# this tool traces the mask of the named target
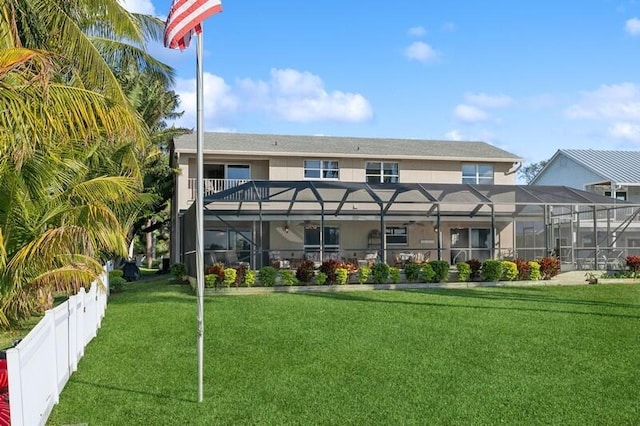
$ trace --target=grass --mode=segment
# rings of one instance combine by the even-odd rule
[[[639,424],[640,418],[640,286],[629,285],[400,291],[213,297],[205,300],[205,402],[197,403],[196,301],[186,286],[172,285],[165,279],[130,284],[128,290],[111,298],[102,329],[90,346],[49,419],[51,425],[87,423],[93,425],[134,424],[270,424]]]

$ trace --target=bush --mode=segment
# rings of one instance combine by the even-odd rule
[[[336,269],[336,283],[340,285],[345,285],[347,282],[349,275],[348,270],[345,268],[340,267]]]
[[[263,286],[274,286],[276,281],[277,269],[272,266],[264,266],[259,270],[258,274],[258,278],[260,282]]]
[[[480,272],[482,265],[482,264],[479,260],[475,259],[470,259],[465,262],[469,265],[471,269],[471,273],[470,278],[475,280],[480,278]]]
[[[472,273],[471,266],[466,262],[459,262],[456,264],[456,268],[458,272],[458,281],[463,282],[469,281],[470,278]]]
[[[404,270],[407,281],[411,282],[415,282],[419,281],[420,277],[420,272],[421,266],[416,263],[410,262],[406,264],[405,265]]]
[[[518,270],[518,274],[517,279],[520,280],[529,280],[530,278],[530,267],[528,262],[523,260],[519,258],[517,258],[513,261],[516,265]]]
[[[175,276],[177,282],[183,282],[183,277],[187,274],[186,270],[186,266],[185,264],[180,262],[175,262],[170,268],[170,273]]]
[[[506,281],[511,281],[515,280],[518,276],[518,268],[516,263],[512,261],[504,260],[506,261],[502,261],[502,279]]]
[[[110,281],[112,278],[119,277],[123,277],[123,271],[120,269],[115,269],[111,271],[110,270],[108,274]]]
[[[235,286],[238,287],[244,283],[245,281],[245,276],[247,272],[248,268],[245,264],[240,264],[236,269],[235,267],[236,273]]]
[[[428,262],[424,264],[423,264],[421,268],[421,272],[422,280],[429,283],[431,282],[435,282],[434,280],[436,275],[431,263],[433,262]]]
[[[123,278],[120,276],[109,277],[109,288],[110,292],[114,293],[118,293],[124,291],[127,281]]]
[[[300,266],[296,269],[296,277],[300,282],[309,283],[312,281],[315,274],[315,265],[313,261],[306,259],[301,262]]]
[[[336,260],[330,259],[323,262],[319,269],[319,270],[327,275],[327,282],[330,284],[335,284],[337,279],[336,276],[336,270],[341,262],[339,262]]]
[[[431,282],[437,283],[439,282],[443,282],[447,281],[449,273],[450,266],[448,262],[443,260],[434,260],[429,262],[432,268],[435,275],[434,276]]]
[[[539,260],[540,268],[540,272],[543,280],[548,280],[557,275],[560,271],[560,263],[558,259],[554,257],[545,257]]]
[[[481,276],[483,281],[495,282],[499,281],[503,273],[503,269],[502,262],[498,260],[488,259],[483,262],[481,270]]]
[[[204,284],[206,288],[212,288],[217,287],[218,281],[218,276],[215,274],[207,274],[205,275],[204,276]]]
[[[327,281],[327,276],[324,272],[320,272],[316,275],[315,280],[317,285],[324,285]]]
[[[358,271],[358,280],[359,284],[363,284],[367,282],[371,274],[371,268],[367,266],[361,266]]]
[[[389,270],[389,277],[392,283],[396,284],[400,282],[400,269],[396,267],[390,267]]]
[[[297,285],[298,283],[298,279],[297,279],[295,274],[293,270],[287,269],[282,269],[279,271],[282,282],[283,285],[290,286]]]
[[[640,256],[635,255],[631,255],[626,257],[626,267],[631,271],[634,273],[634,277],[640,273]]]
[[[532,280],[539,280],[541,277],[540,269],[540,265],[538,262],[534,261],[530,261],[528,262],[529,270],[529,279]]]
[[[248,287],[252,287],[255,284],[256,280],[256,274],[255,270],[247,269],[244,275],[244,277],[243,284]]]
[[[375,264],[372,268],[371,273],[372,275],[372,279],[375,284],[381,284],[386,283],[389,277],[389,266],[385,263],[381,262]]]
[[[225,277],[225,267],[223,263],[219,262],[218,262],[213,265],[206,268],[205,269],[205,275],[214,275],[217,277],[216,280],[216,285],[221,283],[224,281]]]
[[[223,284],[228,288],[230,288],[232,284],[236,282],[237,273],[236,269],[232,268],[228,268],[224,269],[224,277],[222,281]]]

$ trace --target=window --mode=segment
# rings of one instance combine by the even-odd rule
[[[627,199],[627,192],[625,191],[617,191],[615,194],[615,198],[618,200],[626,201]],[[611,197],[612,195],[611,191],[605,191],[605,196]]]
[[[385,233],[386,235],[386,245],[408,245],[407,232],[407,227],[386,227]]]
[[[397,162],[366,162],[366,183],[399,183],[399,168]]]
[[[339,166],[338,161],[326,160],[304,160],[304,179],[322,179],[335,180],[339,179]]]
[[[314,253],[319,253],[320,249],[320,227],[313,227],[311,228],[305,228],[304,233],[304,248],[305,254]],[[340,237],[340,230],[336,227],[324,227],[324,253],[339,253]]]
[[[463,262],[470,259],[476,259],[482,261],[490,258],[491,254],[491,230],[486,228],[453,228],[450,230],[451,244],[451,264],[455,264],[458,262]]]
[[[492,164],[462,164],[462,183],[469,184],[493,184],[494,181],[493,176],[494,173]]]

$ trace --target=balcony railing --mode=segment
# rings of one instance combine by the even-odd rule
[[[210,195],[245,183],[249,181],[249,179],[204,179],[204,196]],[[189,178],[188,183],[188,188],[190,191],[190,200],[194,200],[195,198],[197,187],[197,178]]]

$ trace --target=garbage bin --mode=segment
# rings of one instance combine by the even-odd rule
[[[165,272],[169,272],[170,266],[170,258],[162,258],[162,271]]]
[[[140,270],[138,266],[135,261],[128,261],[124,263],[122,269],[123,273],[122,277],[128,281],[134,281],[140,279]]]

